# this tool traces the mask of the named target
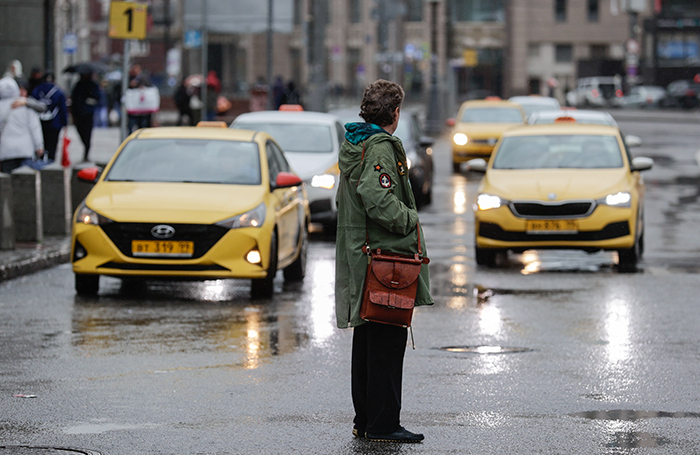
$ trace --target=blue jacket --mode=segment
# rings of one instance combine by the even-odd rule
[[[34,98],[41,101],[47,105],[47,111],[40,114],[40,118],[44,123],[48,123],[53,129],[60,129],[68,125],[68,113],[65,94],[58,86],[50,82],[44,82],[35,88],[31,95]]]

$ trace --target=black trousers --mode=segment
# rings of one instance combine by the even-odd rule
[[[56,129],[51,126],[51,121],[43,121],[41,122],[44,141],[44,148],[46,152],[48,160],[55,161],[56,154],[59,137],[61,129]]]
[[[94,115],[90,113],[91,114],[82,114],[73,116],[74,123],[82,142],[84,145],[84,160],[87,161],[91,145],[91,137],[93,126],[94,119]]]
[[[355,427],[370,433],[381,434],[390,433],[398,430],[400,426],[400,418],[403,362],[407,339],[407,328],[371,322],[354,328],[352,354],[352,395],[355,412]]]

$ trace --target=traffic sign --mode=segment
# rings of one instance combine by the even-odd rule
[[[77,34],[73,33],[64,34],[62,42],[63,46],[63,50],[65,54],[71,55],[76,53],[78,45],[78,39]]]
[[[122,1],[112,1],[110,5],[109,37],[120,39],[131,39],[142,40],[146,38],[147,15],[147,5],[139,3]]]

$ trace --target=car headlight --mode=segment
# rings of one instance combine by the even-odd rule
[[[332,189],[335,185],[335,176],[330,174],[324,174],[320,175],[314,175],[311,180],[311,187],[317,187],[327,189]]]
[[[91,209],[83,201],[79,207],[76,216],[76,222],[85,224],[100,225],[112,222],[112,220],[108,218],[103,216]]]
[[[456,133],[453,137],[453,139],[454,143],[461,146],[467,144],[468,140],[468,138],[466,134],[462,133]]]
[[[216,225],[231,229],[247,227],[261,227],[264,222],[266,214],[266,206],[262,203],[250,211],[216,223]]]
[[[617,193],[608,195],[599,202],[605,205],[616,207],[631,207],[631,194],[628,192],[619,192]]]
[[[488,210],[498,208],[505,205],[506,201],[497,196],[488,194],[480,194],[477,198],[477,208],[480,210]]]

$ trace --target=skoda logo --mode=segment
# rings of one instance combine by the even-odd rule
[[[558,197],[557,196],[555,193],[549,193],[548,195],[548,199],[550,200],[554,200]]]
[[[171,226],[167,225],[155,225],[151,230],[151,234],[155,237],[161,239],[167,239],[173,237],[175,233],[175,229]]]

